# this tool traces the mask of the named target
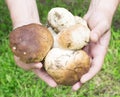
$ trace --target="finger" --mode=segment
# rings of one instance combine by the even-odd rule
[[[14,57],[15,61],[18,66],[26,70],[29,70],[34,68],[39,69],[41,69],[42,68],[42,64],[40,63],[32,63],[28,64],[21,61],[19,57],[15,56]]]
[[[42,63],[34,63],[30,64],[27,65],[30,65],[30,69],[39,69],[39,71],[42,67]]]
[[[89,71],[87,71],[89,72],[85,74],[81,77],[80,82],[83,83],[87,82],[89,80],[95,76],[100,70],[102,66],[103,62],[103,58],[100,58],[103,56],[100,56],[96,57],[93,61],[92,65]]]
[[[78,82],[72,86],[72,90],[75,91],[76,91],[80,88],[82,84],[79,82]]]
[[[20,58],[16,56],[14,56],[15,61],[17,65],[18,66],[25,70],[30,70],[29,66],[27,66],[24,62],[20,61]]]
[[[56,87],[57,85],[57,83],[44,71],[46,70],[40,69],[42,70],[37,69],[33,69],[33,72],[44,81],[50,86],[52,87]]]
[[[99,42],[100,45],[106,48],[108,47],[110,39],[111,34],[110,30],[106,33],[105,34],[103,37],[102,36]]]
[[[109,27],[105,21],[103,24],[103,22],[99,24],[94,28],[92,30],[90,36],[91,41],[94,42],[98,42],[98,41],[102,35],[104,35],[109,29]]]
[[[110,40],[110,36],[111,34],[109,30],[99,41],[97,45],[96,43],[96,47],[98,48],[93,49],[93,53],[94,53],[93,55],[93,59],[91,68],[90,68],[89,72],[82,76],[81,81],[80,79],[81,83],[84,83],[89,80],[97,74],[100,70],[102,66],[106,52],[107,52],[107,49],[106,49],[108,46]]]
[[[89,45],[92,43],[90,43],[82,49],[89,55],[90,56],[91,56],[90,49],[91,46]]]

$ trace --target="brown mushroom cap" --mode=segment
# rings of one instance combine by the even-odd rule
[[[87,54],[87,53],[82,50],[77,51],[67,50],[58,48],[54,48],[50,50],[45,59],[45,68],[48,73],[58,84],[63,85],[72,85],[79,81],[82,75],[88,72],[88,71],[90,67],[90,58]]]
[[[53,38],[51,34],[47,28],[41,25],[37,24],[28,24],[30,25],[25,25],[21,27],[17,28],[10,33],[10,48],[11,48],[13,53],[18,57],[22,60],[20,61],[22,61],[27,63],[38,62],[42,61],[44,57],[45,57],[52,46],[53,44]]]
[[[58,36],[57,40],[60,47],[74,50],[77,50],[82,48],[88,44],[90,35],[90,32],[89,28],[85,25],[80,24],[76,24],[72,26],[61,31],[58,35]]]

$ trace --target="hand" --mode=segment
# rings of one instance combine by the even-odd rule
[[[48,85],[52,87],[56,87],[57,85],[55,81],[49,76],[43,68],[43,67],[42,63],[35,63],[27,64],[23,62],[16,56],[14,56],[15,61],[18,66],[26,70],[31,70],[39,77],[47,83]]]
[[[32,23],[34,23],[41,24],[39,18],[38,12],[36,4],[36,1],[34,0],[6,0],[6,2],[8,6],[8,8],[10,12],[11,18],[13,25],[13,27],[14,29],[18,27]],[[43,68],[43,67],[42,63],[37,63],[27,64],[21,61],[20,60],[18,57],[14,56],[15,61],[18,66],[26,70],[31,70],[39,77],[43,80],[49,85],[52,87],[56,87],[57,85],[55,81],[47,74]]]
[[[100,38],[98,42],[94,43],[91,42],[85,49],[85,52],[86,50],[89,55],[90,55],[91,59],[91,67],[89,71],[87,71],[89,72],[85,74],[81,77],[80,82],[77,82],[77,83],[73,85],[72,89],[75,91],[79,89],[83,83],[84,83],[94,77],[100,70],[102,66],[104,60],[105,54],[106,54],[109,42],[111,33],[110,32],[109,30],[108,32],[105,33],[107,34],[105,34]]]
[[[107,50],[109,43],[111,32],[110,34],[110,29],[113,16],[113,14],[115,10],[115,9],[111,9],[111,6],[109,5],[107,5],[107,7],[110,6],[111,11],[110,9],[108,12],[108,8],[106,9],[104,8],[106,8],[104,4],[102,5],[102,0],[101,1],[100,3],[99,1],[99,4],[93,4],[95,0],[92,0],[90,7],[87,13],[84,17],[84,18],[87,22],[90,29],[91,29],[90,38],[90,42],[88,46],[86,48],[85,46],[85,51],[88,53],[91,58],[91,67],[89,71],[81,77],[80,81],[73,85],[72,90],[76,91],[77,90],[81,87],[81,85],[95,76],[100,70],[104,61],[104,60]],[[101,8],[100,10],[100,4],[101,4],[103,8],[103,9]],[[110,0],[111,4],[113,3],[113,0]],[[116,6],[117,8],[117,3]],[[114,7],[115,8],[115,4]]]

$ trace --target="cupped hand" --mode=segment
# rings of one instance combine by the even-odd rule
[[[95,76],[100,70],[103,64],[104,60],[107,50],[108,47],[111,34],[110,32],[110,28],[112,20],[111,17],[107,17],[109,16],[105,13],[101,12],[96,12],[89,10],[87,14],[86,14],[84,18],[87,22],[90,29],[91,29],[90,38],[90,42],[88,46],[84,48],[86,49],[85,50],[89,55],[91,59],[91,67],[89,71],[81,77],[80,81],[73,85],[72,90],[76,91],[77,90],[81,87],[81,85]]]
[[[76,91],[77,90],[81,87],[81,85],[89,80],[95,76],[100,70],[103,64],[105,55],[106,55],[107,50],[110,38],[111,33],[110,32],[109,30],[108,32],[105,33],[107,34],[105,34],[100,38],[98,42],[94,43],[91,42],[85,49],[85,52],[86,50],[89,55],[90,55],[91,59],[91,67],[88,72],[89,73],[84,74],[81,78],[80,81],[73,85],[72,90]]]
[[[85,21],[86,20],[91,31],[90,36],[90,41],[93,42],[98,42],[101,37],[107,32],[110,30],[112,19],[112,17],[106,13],[101,11],[97,12],[98,11],[91,13],[93,12],[89,11],[88,12],[84,17]]]
[[[56,87],[57,85],[55,81],[47,74],[43,67],[43,64],[41,63],[33,63],[27,64],[23,62],[16,56],[14,56],[15,61],[18,66],[25,70],[31,70],[39,77],[44,81],[50,86],[52,87]]]

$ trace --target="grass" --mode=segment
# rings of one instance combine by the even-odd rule
[[[70,87],[60,86],[56,88],[52,88],[48,86],[45,82],[40,79],[30,71],[25,71],[22,69],[16,66],[13,59],[13,55],[9,47],[9,43],[8,38],[9,34],[12,29],[12,25],[9,14],[8,10],[4,1],[2,0],[0,2],[0,97],[120,97],[120,46],[120,6],[115,15],[114,17],[112,26],[111,31],[112,31],[112,35],[107,55],[103,66],[100,72],[91,80],[82,86],[81,89],[76,92],[72,92]],[[46,0],[46,2],[42,2],[40,5],[40,1],[37,0],[38,7],[40,14],[39,14],[41,18],[41,22],[45,24],[48,11],[53,7],[55,7],[59,6],[64,7],[70,10],[74,15],[78,15],[83,16],[87,11],[89,3],[87,0],[77,0],[73,2],[70,0],[68,0],[72,2],[68,3],[65,3],[61,0],[53,0],[53,2],[50,1],[52,0]],[[43,1],[45,0],[40,0]]]

